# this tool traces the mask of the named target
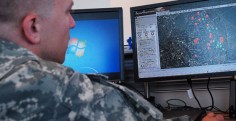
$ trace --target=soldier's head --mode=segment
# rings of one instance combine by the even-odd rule
[[[70,13],[71,8],[73,4],[73,0],[0,0],[0,38],[6,39],[14,42],[28,49],[40,57],[44,59],[61,63],[64,61],[65,52],[66,50],[69,38],[69,29],[75,26],[75,23]]]

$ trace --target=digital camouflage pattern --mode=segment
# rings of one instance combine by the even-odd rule
[[[0,121],[154,121],[163,120],[162,113],[137,94],[124,87],[108,82],[104,76],[98,75],[87,75],[76,73],[71,69],[56,63],[43,60],[39,58],[26,49],[19,46],[11,42],[2,40],[0,38]]]

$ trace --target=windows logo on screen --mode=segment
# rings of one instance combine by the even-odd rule
[[[84,55],[85,50],[86,46],[86,41],[84,40],[79,40],[76,38],[72,38],[69,42],[67,53],[69,54],[73,54],[77,56],[78,57],[83,57]]]

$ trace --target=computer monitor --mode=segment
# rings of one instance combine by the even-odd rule
[[[101,8],[95,9],[72,10],[71,14],[75,21],[77,26],[70,30],[70,38],[65,58],[64,65],[73,68],[74,70],[84,74],[102,74],[107,76],[111,80],[115,80],[122,81],[123,79],[123,36],[123,23],[122,8]]]
[[[131,25],[132,29],[133,45],[135,80],[138,81],[155,81],[162,80],[183,79],[200,78],[221,76],[236,75],[236,18],[235,14],[236,8],[236,0],[187,0],[181,0],[179,1],[174,1],[134,7],[131,8]]]

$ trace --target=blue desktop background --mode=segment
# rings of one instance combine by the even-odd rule
[[[77,56],[73,53],[71,53],[67,50],[66,54],[65,59],[64,65],[72,68],[76,71],[83,73],[89,74],[94,73],[104,74],[109,73],[120,72],[120,45],[119,30],[119,26],[118,19],[111,19],[107,20],[84,20],[76,21],[76,27],[70,30],[70,34],[71,38],[76,38],[80,41],[84,41],[86,44],[84,55],[80,57]]]

